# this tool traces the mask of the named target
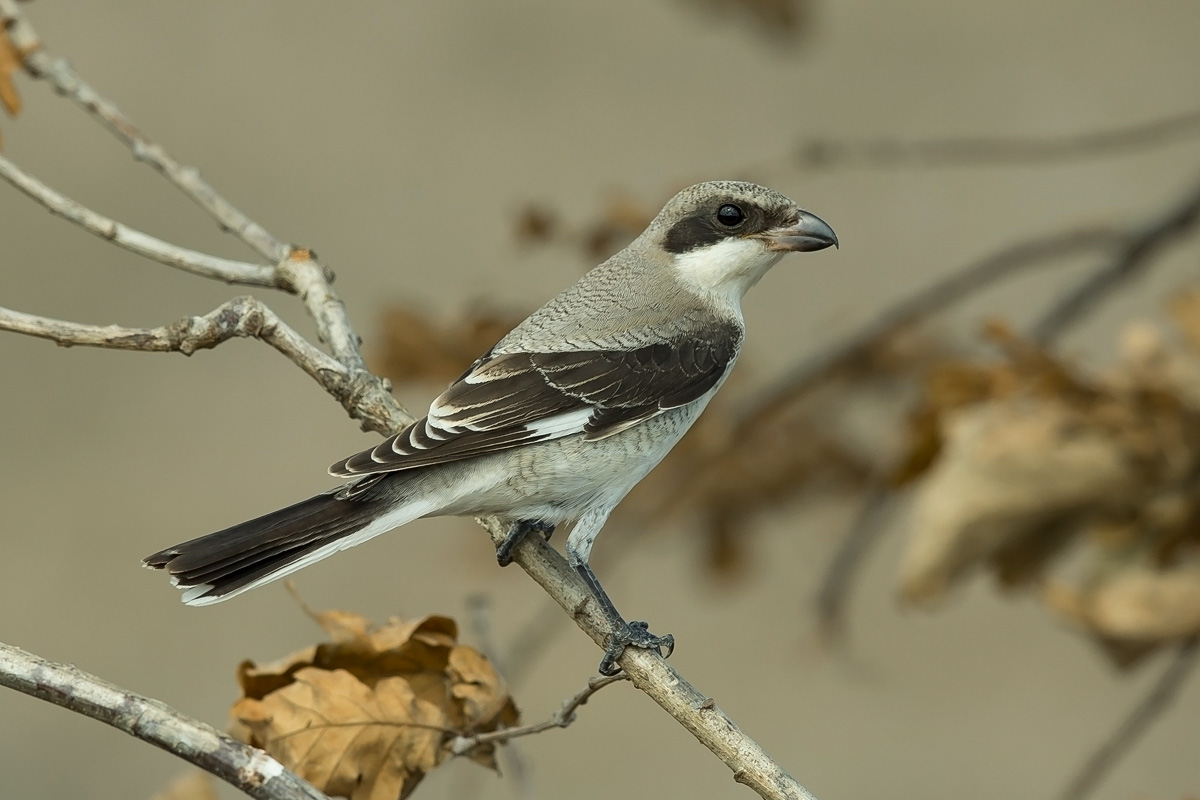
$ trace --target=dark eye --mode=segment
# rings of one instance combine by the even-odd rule
[[[742,223],[745,219],[745,214],[739,206],[732,204],[723,204],[717,211],[717,220],[723,225],[730,228],[735,227]]]

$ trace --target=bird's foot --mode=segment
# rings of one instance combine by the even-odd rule
[[[543,534],[545,539],[549,540],[555,529],[556,525],[540,520],[520,520],[513,524],[503,540],[497,547],[497,560],[500,566],[504,567],[512,563],[514,550],[530,531]]]
[[[670,634],[658,636],[649,632],[647,623],[643,621],[634,621],[622,624],[612,635],[607,648],[598,668],[600,675],[611,676],[618,674],[622,669],[615,663],[629,646],[654,650],[665,658],[669,658],[674,648],[674,637]],[[662,652],[665,647],[666,653]]]

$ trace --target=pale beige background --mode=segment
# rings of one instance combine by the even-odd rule
[[[735,176],[744,164],[832,222],[844,242],[841,252],[785,262],[748,301],[749,357],[761,378],[867,317],[889,299],[1013,238],[1088,220],[1140,216],[1185,189],[1200,163],[1200,143],[1093,163],[1006,169],[851,171],[810,177],[782,164],[798,138],[1063,133],[1136,121],[1192,107],[1200,74],[1200,4],[1177,2],[896,3],[822,0],[810,38],[791,52],[679,0],[475,2],[43,1],[26,6],[50,43],[154,135],[275,232],[316,249],[340,274],[339,288],[366,335],[385,304],[404,299],[449,316],[475,299],[530,310],[586,266],[572,251],[524,252],[512,242],[512,219],[525,200],[541,200],[579,221],[596,213],[608,191],[622,187],[655,205],[687,181]],[[329,486],[323,466],[370,441],[298,371],[261,344],[235,342],[189,359],[74,349],[0,335],[0,639],[79,666],[223,724],[239,658],[272,658],[312,640],[315,632],[277,585],[214,608],[185,609],[161,577],[137,568],[142,554],[274,508]],[[682,529],[653,537],[605,579],[619,606],[679,638],[674,662],[821,798],[1047,798],[1148,685],[1159,665],[1125,678],[1026,600],[1001,601],[981,582],[939,614],[899,614],[889,592],[897,539],[873,559],[855,609],[854,656],[820,657],[811,646],[807,600],[847,513],[835,503],[767,521],[752,584],[728,591],[706,583],[697,548]],[[152,325],[212,308],[231,290],[148,263],[93,240],[0,185],[0,305],[78,320]],[[479,529],[454,521],[421,523],[302,573],[299,584],[313,604],[386,614],[462,613],[469,592],[491,593],[501,642],[549,602],[518,570],[499,570]],[[616,687],[586,708],[576,727],[525,743],[540,797],[749,797],[720,764],[630,687]],[[244,251],[68,104],[25,82],[27,111],[20,123],[2,121],[6,154],[54,186],[115,217],[180,243],[238,256]],[[0,693],[0,795],[19,799],[148,797],[181,763],[103,726],[12,693]],[[1200,681],[1193,681],[1168,715],[1098,796],[1176,798],[1200,790]],[[595,668],[597,648],[567,628],[517,693],[530,719],[547,714]],[[1156,310],[1159,294],[1196,267],[1195,246],[1072,338],[1069,347],[1102,355],[1121,316]],[[512,797],[507,784],[462,762],[429,777],[419,797]],[[1009,286],[970,306],[1026,320],[1066,273]],[[269,298],[296,325],[307,325],[293,301]],[[404,387],[404,397],[428,401],[429,390]]]

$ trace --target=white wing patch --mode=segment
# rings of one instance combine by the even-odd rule
[[[522,426],[536,436],[544,436],[548,438],[557,438],[582,432],[586,423],[595,409],[589,408],[584,408],[578,410],[557,415],[526,424]]]

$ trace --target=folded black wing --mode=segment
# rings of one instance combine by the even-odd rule
[[[670,409],[698,400],[717,385],[731,366],[740,344],[741,329],[731,324],[714,328],[713,335],[687,337],[629,350],[597,350],[545,353],[513,353],[483,358],[433,402],[428,415],[378,446],[355,455],[331,467],[331,474],[346,477],[409,469],[468,458],[546,440],[583,433],[587,439],[602,439]]]

